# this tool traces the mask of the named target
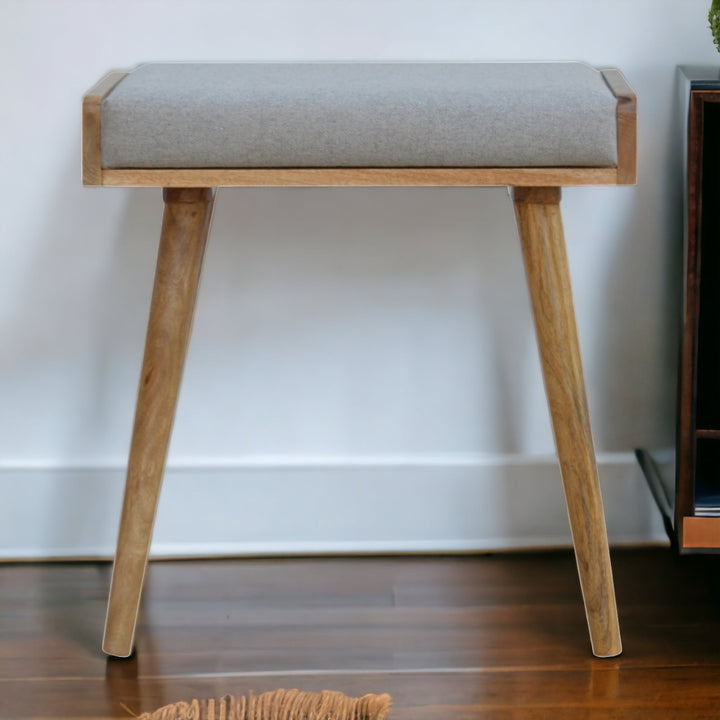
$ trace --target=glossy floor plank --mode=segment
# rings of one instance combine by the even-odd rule
[[[566,552],[469,557],[248,560],[155,563],[151,566],[138,633],[138,654],[130,660],[108,660],[99,652],[109,575],[109,564],[36,564],[0,566],[0,718],[34,719],[47,718],[126,718],[176,700],[293,686],[308,690],[335,689],[352,694],[389,691],[394,697],[393,719],[543,718],[716,718],[720,716],[720,612],[717,557],[674,558],[667,549],[617,550],[613,556],[625,652],[621,657],[603,661],[591,657],[572,555]]]

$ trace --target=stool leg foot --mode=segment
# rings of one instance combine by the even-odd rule
[[[607,536],[588,412],[560,209],[560,188],[514,188],[513,197],[533,310],[542,368],[566,498],[575,552],[593,651],[599,657],[614,657],[622,651]]]
[[[124,498],[102,650],[110,655],[127,658],[132,652],[135,628],[157,505],[189,338],[202,261],[213,207],[214,189],[164,189],[165,208],[132,437]]]

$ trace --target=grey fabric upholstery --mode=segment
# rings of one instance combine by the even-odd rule
[[[599,72],[581,63],[449,63],[144,64],[133,71],[103,100],[101,126],[102,160],[104,168],[374,167],[604,167],[617,165],[616,101]]]

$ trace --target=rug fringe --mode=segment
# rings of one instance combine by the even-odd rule
[[[337,691],[307,692],[295,689],[287,690],[280,689],[258,695],[250,694],[238,697],[228,695],[220,699],[193,700],[189,703],[181,702],[165,706],[153,712],[141,715],[137,720],[386,720],[392,700],[388,694],[378,695],[369,694],[359,698],[351,698]]]

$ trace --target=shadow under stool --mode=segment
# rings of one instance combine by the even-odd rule
[[[357,63],[142,64],[130,72],[110,72],[85,95],[83,103],[83,182],[88,186],[163,187],[164,213],[103,646],[105,653],[122,657],[131,655],[152,531],[190,332],[195,301],[216,188],[258,186],[509,186],[522,247],[541,360],[593,652],[602,658],[620,654],[621,645],[605,522],[587,406],[560,209],[562,186],[634,184],[636,177],[636,98],[619,70],[598,70],[581,63]]]

